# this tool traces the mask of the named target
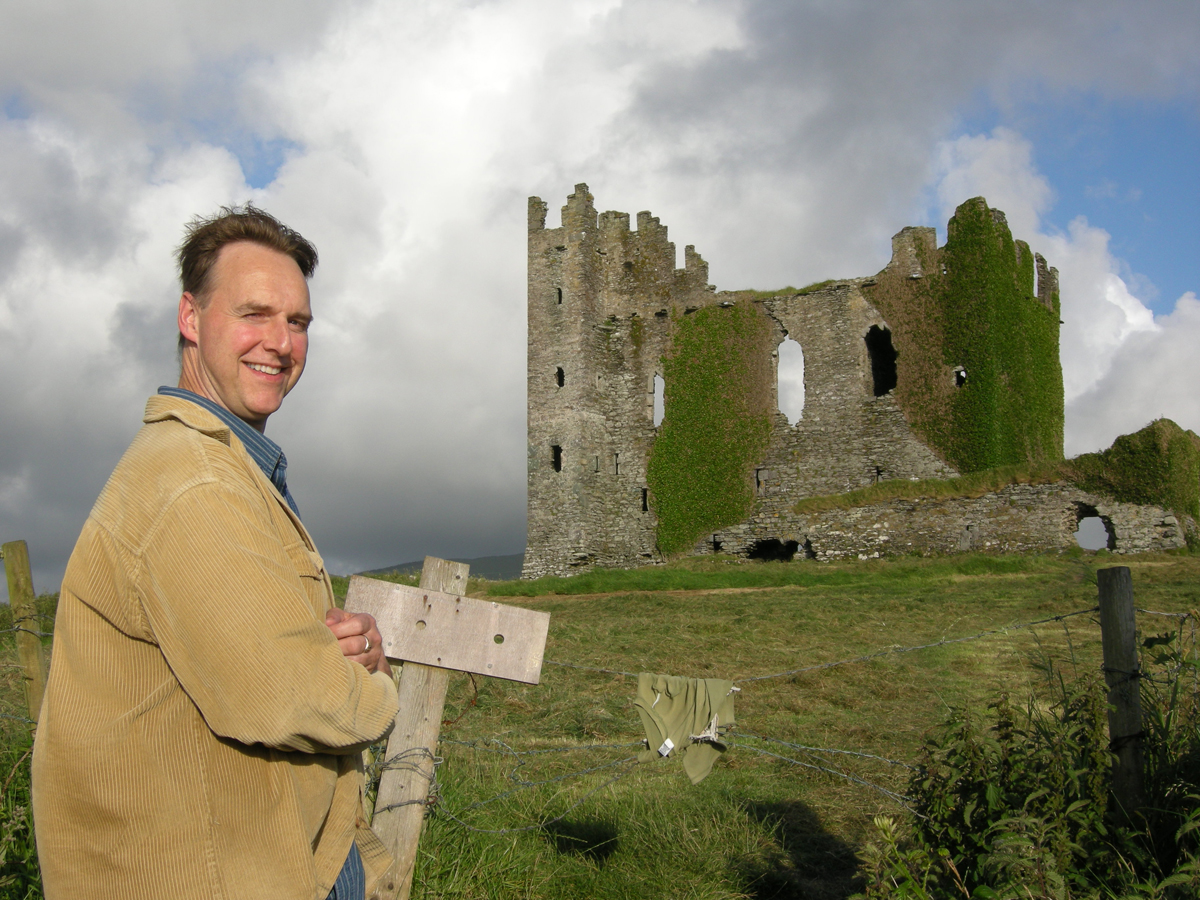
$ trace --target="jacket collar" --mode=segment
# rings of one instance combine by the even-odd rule
[[[153,395],[147,402],[143,422],[149,424],[174,419],[188,427],[205,434],[226,444],[231,446],[231,428],[215,415],[199,406],[184,399],[165,395]]]

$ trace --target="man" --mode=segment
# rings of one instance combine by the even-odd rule
[[[192,223],[178,254],[183,292],[178,311],[182,369],[178,388],[163,388],[148,401],[142,428],[115,470],[85,524],[64,576],[56,622],[54,658],[36,740],[33,769],[37,841],[47,899],[99,897],[217,900],[362,900],[366,882],[382,874],[391,860],[362,818],[361,749],[387,732],[396,714],[397,698],[373,619],[336,610],[328,576],[286,484],[286,459],[262,431],[304,370],[311,313],[307,285],[318,257],[308,240],[249,205]]]

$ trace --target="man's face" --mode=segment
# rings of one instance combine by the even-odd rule
[[[191,293],[182,294],[179,309],[179,331],[196,348],[185,348],[180,386],[211,399],[261,431],[269,417],[300,378],[305,362],[311,313],[307,283],[293,258],[253,242],[241,241],[222,247],[210,273],[207,302],[203,309]]]

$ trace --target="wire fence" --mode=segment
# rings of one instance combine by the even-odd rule
[[[475,833],[500,835],[542,830],[562,821],[595,796],[638,770],[638,755],[630,750],[646,751],[646,741],[592,742],[564,746],[520,748],[497,736],[465,740],[442,737],[441,745],[513,761],[505,779],[512,785],[485,798],[455,805],[449,801],[439,775],[446,761],[423,747],[375,760],[368,769],[368,780],[376,786],[385,771],[402,771],[428,780],[428,798],[386,805],[373,810],[375,817],[405,805],[424,804],[432,814]],[[729,750],[745,752],[795,769],[820,773],[867,790],[911,812],[909,797],[861,773],[847,770],[838,760],[912,773],[919,768],[908,763],[864,750],[814,746],[733,727],[722,732],[720,740]],[[734,685],[746,685],[831,670],[899,655],[1016,634],[1050,624],[1062,624],[1070,643],[1069,620],[1097,614],[1099,607],[1091,607],[953,637],[904,645],[894,644],[851,657],[734,679]],[[472,821],[472,814],[524,792],[565,784],[596,775],[603,776],[553,817],[538,816],[534,822],[502,828],[486,828]],[[530,771],[537,759],[587,754],[587,764],[540,778]],[[1177,613],[1138,608],[1138,614],[1163,618],[1190,628],[1193,670],[1198,670],[1195,634],[1197,612]],[[25,633],[41,638],[53,637],[51,632],[41,630],[41,616],[24,616],[0,631],[0,635]],[[547,659],[543,665],[578,671],[637,679],[640,673]],[[25,716],[0,711],[1,719],[31,726],[36,722]],[[616,753],[618,758],[602,759],[598,755]]]
[[[428,805],[430,813],[476,833],[500,835],[540,830],[559,823],[591,798],[638,770],[638,755],[628,755],[597,761],[595,754],[648,749],[645,740],[612,743],[592,742],[566,746],[519,748],[501,737],[484,737],[468,740],[441,738],[442,746],[511,759],[513,764],[506,777],[512,786],[484,798],[456,806],[449,802],[438,775],[445,761],[440,757],[432,759]],[[913,813],[909,798],[870,774],[848,769],[841,761],[905,774],[906,778],[919,771],[919,766],[864,750],[803,744],[733,726],[722,733],[719,740],[731,751],[747,753],[794,769],[819,773],[869,791]],[[1048,625],[1061,624],[1070,644],[1069,621],[1088,616],[1098,627],[1098,605],[954,637],[905,645],[894,644],[851,657],[733,680],[737,686],[825,671],[899,655],[1011,635]],[[553,816],[510,827],[484,827],[472,820],[471,814],[526,791],[568,783],[599,774],[607,775]],[[540,756],[582,754],[588,756],[587,764],[545,777],[528,777],[525,773]],[[544,660],[544,665],[583,672],[637,679],[640,674],[615,668],[574,663],[558,660]],[[1194,613],[1163,613],[1139,609],[1145,615],[1157,615],[1192,624],[1194,638]],[[376,773],[406,765],[404,758],[382,762]]]

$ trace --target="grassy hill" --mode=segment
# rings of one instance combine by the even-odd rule
[[[1131,566],[1138,607],[1180,613],[1200,606],[1200,556],[1170,555],[1121,558],[1081,551],[1060,556],[916,558],[864,562],[779,564],[703,558],[668,566],[524,583],[476,583],[475,592],[520,604],[552,613],[541,685],[531,686],[454,674],[445,710],[436,793],[419,851],[414,898],[845,898],[864,887],[860,874],[875,815],[906,821],[895,795],[905,793],[925,735],[958,706],[983,714],[1001,694],[1046,707],[1056,681],[1099,672],[1099,627],[1090,613],[1019,630],[1010,626],[1089,609],[1096,603],[1095,570],[1114,563]],[[736,702],[738,727],[710,776],[693,787],[676,759],[631,763],[642,735],[633,701],[638,671],[741,680]],[[0,713],[20,714],[18,675],[4,667]],[[1149,635],[1174,627],[1172,620],[1142,615],[1138,625]],[[5,720],[12,767],[21,744],[19,724]],[[19,776],[5,798],[7,816],[20,805]],[[984,632],[995,632],[978,640],[943,642]]]

